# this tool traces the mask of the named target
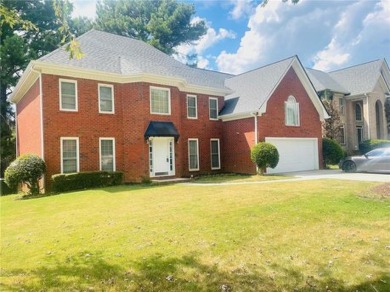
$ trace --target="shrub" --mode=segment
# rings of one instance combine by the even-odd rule
[[[263,174],[265,169],[265,168],[269,167],[274,168],[276,167],[279,161],[279,154],[277,148],[273,145],[269,143],[265,142],[260,142],[252,148],[251,153],[251,160],[257,165],[259,169],[261,174]]]
[[[5,181],[7,185],[11,188],[15,188],[18,184],[22,183],[26,185],[28,189],[27,195],[35,195],[40,193],[39,181],[42,177],[46,170],[46,165],[44,161],[38,156],[33,154],[27,154],[19,157],[11,163],[9,167],[5,171]]]
[[[16,194],[17,192],[17,188],[16,186],[12,188],[11,188],[5,183],[4,179],[1,178],[0,181],[1,185],[0,194],[2,196],[13,194]]]
[[[324,165],[325,167],[330,164],[338,164],[340,160],[344,157],[344,152],[342,148],[337,141],[327,138],[324,137],[322,141],[322,145],[323,149],[322,148],[323,153],[323,157]]]
[[[57,174],[52,176],[52,190],[55,192],[63,192],[75,190],[92,188],[99,187],[103,187],[117,185],[121,184],[123,180],[123,172],[115,172],[97,171],[95,172],[84,172],[64,174]]]
[[[390,147],[390,140],[366,140],[359,144],[359,151],[363,154],[364,154],[374,149],[382,147]]]

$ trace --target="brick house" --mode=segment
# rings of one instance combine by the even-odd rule
[[[382,59],[330,72],[326,72],[310,69],[306,69],[309,77],[319,95],[324,98],[331,99],[339,110],[342,126],[342,134],[340,138],[340,142],[349,154],[358,150],[359,143],[368,139],[390,139],[390,116],[386,117],[385,108],[386,101],[390,103],[390,72],[389,67],[385,59]]]
[[[328,116],[297,56],[237,76],[206,70],[191,68],[140,41],[103,32],[92,30],[79,38],[85,57],[79,60],[69,59],[68,53],[61,48],[29,64],[11,96],[11,100],[16,104],[17,126],[17,154],[32,153],[40,155],[47,163],[46,188],[50,183],[51,174],[100,170],[115,170],[124,172],[126,181],[139,181],[143,178],[186,177],[203,173],[224,172],[255,173],[255,168],[249,159],[250,147],[261,141],[269,141],[276,144],[281,154],[280,166],[270,172],[316,169],[321,168],[321,121]],[[298,160],[310,161],[305,164]],[[303,156],[295,152],[307,154]]]

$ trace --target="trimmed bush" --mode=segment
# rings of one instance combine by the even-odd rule
[[[364,154],[374,149],[382,147],[390,147],[390,140],[366,140],[359,144],[359,151],[363,154]]]
[[[11,163],[9,167],[5,171],[5,181],[8,186],[12,189],[17,187],[21,182],[27,186],[28,190],[27,195],[36,195],[40,193],[39,181],[42,177],[46,170],[46,165],[44,161],[39,156],[32,154],[26,154],[19,157]]]
[[[261,174],[263,174],[266,167],[274,168],[276,167],[279,161],[279,154],[277,148],[273,145],[269,143],[265,142],[260,142],[251,149],[251,160],[257,165],[259,169]]]
[[[93,188],[120,185],[123,180],[123,172],[115,172],[97,171],[95,172],[84,172],[64,174],[57,174],[52,176],[52,191],[57,192],[63,192],[76,190]]]
[[[339,143],[335,140],[327,138],[324,137],[322,141],[322,146],[324,166],[326,167],[327,165],[334,164],[338,164],[340,161],[344,156],[344,152],[342,148]]]

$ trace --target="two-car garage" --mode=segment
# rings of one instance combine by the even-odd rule
[[[292,138],[270,137],[266,137],[265,141],[274,145],[277,149],[279,153],[279,162],[277,166],[273,169],[271,168],[267,168],[267,173],[279,173],[297,171],[315,170],[319,169],[318,138]]]

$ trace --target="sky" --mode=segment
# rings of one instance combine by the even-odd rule
[[[174,57],[179,60],[185,62],[184,55],[195,52],[198,56],[198,67],[234,74],[238,74],[297,55],[305,67],[317,69],[327,72],[383,58],[390,62],[390,0],[301,0],[298,4],[284,3],[280,0],[271,0],[264,8],[259,0],[183,0],[195,5],[196,13],[191,21],[196,22],[202,20],[207,24],[207,33],[196,42],[192,44],[187,44],[176,47],[178,53]],[[96,0],[71,0],[74,4],[73,16],[79,16],[94,17]]]

